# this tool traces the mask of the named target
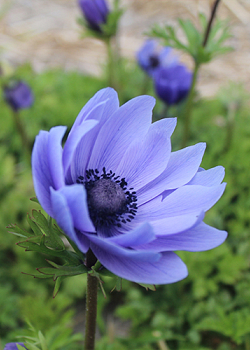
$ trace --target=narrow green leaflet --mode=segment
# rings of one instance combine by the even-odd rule
[[[52,276],[54,281],[60,276],[75,276],[81,274],[87,273],[88,271],[87,267],[86,266],[82,264],[78,266],[65,266],[67,265],[62,266],[58,265],[55,263],[51,261],[47,261],[54,267],[44,267],[36,269],[42,274]]]
[[[208,25],[208,21],[202,13],[199,17],[200,23],[202,30],[197,29],[190,20],[186,20],[178,19],[179,26],[185,35],[186,39],[186,43],[178,39],[177,31],[174,27],[168,26],[162,27],[158,25],[153,26],[150,32],[146,33],[147,35],[161,39],[165,43],[163,44],[183,51],[191,55],[196,63],[201,64],[209,62],[216,56],[232,51],[232,47],[224,45],[225,41],[229,39],[231,35],[229,31],[229,27],[227,22],[222,20],[216,20],[211,29],[206,45],[203,44],[205,33]]]

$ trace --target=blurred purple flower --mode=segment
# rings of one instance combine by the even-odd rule
[[[101,25],[106,23],[109,12],[108,6],[105,0],[78,0],[78,3],[81,9],[87,23],[89,27],[93,30],[101,33],[102,32]]]
[[[11,343],[7,343],[4,348],[4,350],[18,350],[17,344],[21,346],[25,349],[27,348],[24,346],[24,343],[17,342],[13,342]]]
[[[137,53],[137,60],[140,67],[150,75],[153,75],[157,70],[159,68],[162,66],[167,66],[177,62],[177,58],[172,54],[172,49],[169,47],[160,48],[156,40],[147,40],[140,50]]]
[[[98,92],[80,111],[62,149],[61,142],[66,130],[64,126],[53,127],[49,132],[42,130],[36,138],[32,155],[32,167],[34,186],[37,197],[44,210],[56,220],[58,224],[83,253],[91,249],[102,265],[118,276],[138,283],[163,284],[175,282],[187,277],[187,268],[180,258],[173,252],[177,250],[200,251],[211,249],[219,245],[225,240],[227,233],[209,226],[203,222],[204,213],[218,201],[225,189],[225,183],[220,184],[224,176],[224,168],[219,166],[208,170],[199,168],[206,145],[202,143],[171,153],[170,137],[176,125],[176,118],[163,119],[152,124],[152,110],[156,101],[150,96],[138,96],[120,107],[117,94],[112,88],[106,88]]]
[[[191,87],[192,81],[192,74],[184,65],[180,64],[176,64],[168,67],[160,67],[154,76],[154,80],[155,90],[159,98],[169,105],[177,104],[186,98],[188,94]]]
[[[7,86],[4,87],[4,98],[5,100],[14,111],[18,111],[20,109],[28,108],[32,105],[34,101],[34,97],[31,89],[26,83],[22,81],[19,81]]]

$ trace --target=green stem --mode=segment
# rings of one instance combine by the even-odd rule
[[[185,119],[184,124],[183,137],[181,146],[185,148],[189,139],[190,134],[191,114],[193,105],[193,101],[194,97],[196,84],[197,80],[198,73],[200,66],[201,65],[197,62],[196,61],[193,75],[192,82],[188,97],[186,101],[185,107],[184,110],[185,115],[184,117]]]
[[[107,54],[108,64],[107,62],[108,74],[108,86],[111,87],[116,88],[115,78],[116,68],[116,64],[115,60],[114,55],[112,44],[112,38],[110,37],[106,39]]]
[[[28,161],[30,162],[30,142],[23,124],[18,111],[13,111],[13,117],[16,128],[21,138],[24,151],[26,153]]]
[[[193,105],[193,101],[195,90],[198,73],[201,64],[194,56],[195,64],[191,88],[186,102],[185,111],[185,120],[183,134],[182,145],[180,146],[184,147],[186,146],[189,139],[190,134],[191,114]],[[212,26],[220,0],[215,0],[215,1],[212,8],[210,18],[204,35],[204,39],[202,43],[202,47],[205,48],[207,44],[211,30]]]
[[[95,336],[96,328],[97,306],[97,297],[98,285],[98,281],[96,277],[89,274],[87,276],[87,283],[86,306],[86,314],[85,333],[85,337],[84,350],[95,350]],[[86,266],[90,268],[96,263],[96,258],[90,249],[87,254],[86,262]]]

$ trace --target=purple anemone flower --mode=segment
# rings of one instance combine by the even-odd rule
[[[191,87],[192,81],[192,74],[184,65],[180,64],[176,64],[168,67],[160,67],[154,76],[154,80],[155,90],[159,98],[169,105],[173,105],[179,103],[186,98],[188,94]]]
[[[26,83],[22,81],[19,81],[12,84],[9,86],[4,87],[4,98],[5,100],[14,111],[18,111],[20,109],[28,108],[32,105],[34,101],[34,97],[31,89]]]
[[[108,15],[110,11],[105,0],[78,0],[78,3],[89,27],[93,30],[101,33],[102,32],[101,25],[105,24],[107,20]]]
[[[84,254],[90,249],[103,266],[118,276],[138,283],[163,284],[175,282],[187,277],[187,267],[174,252],[179,250],[200,251],[211,249],[221,244],[225,240],[227,233],[209,226],[203,222],[204,213],[218,201],[225,189],[225,183],[220,184],[224,176],[224,168],[220,166],[207,170],[200,169],[200,165],[206,144],[202,143],[172,153],[170,138],[176,124],[176,118],[163,119],[152,124],[152,110],[156,100],[150,96],[139,96],[119,107],[118,95],[112,88],[105,88],[95,94],[79,113],[62,149],[61,142],[66,130],[65,126],[54,127],[49,131],[41,131],[36,138],[32,155],[32,167],[34,186],[37,197],[44,210],[55,219],[61,228]]]
[[[172,49],[169,47],[160,48],[156,40],[147,40],[140,50],[137,53],[137,59],[138,63],[142,69],[152,76],[157,70],[159,67],[164,66],[170,66],[175,63],[177,62],[177,58],[172,54]]]
[[[7,343],[4,348],[4,350],[18,350],[17,344],[21,346],[25,349],[27,348],[24,346],[24,343],[16,342],[18,343],[11,342],[13,343]]]

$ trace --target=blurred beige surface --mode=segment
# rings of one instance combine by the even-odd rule
[[[1,58],[15,66],[29,61],[38,73],[50,67],[62,67],[66,70],[75,70],[96,75],[100,74],[106,54],[105,48],[100,41],[88,38],[84,39],[80,38],[81,29],[75,20],[82,15],[77,4],[77,0],[0,0],[0,9],[6,11],[0,22],[0,45],[3,49],[1,53]],[[235,48],[233,52],[218,57],[210,64],[203,66],[199,79],[199,87],[203,96],[213,96],[221,85],[225,85],[227,81],[243,82],[246,87],[250,92],[250,0],[222,0],[218,11],[217,16],[224,19],[228,17],[233,36],[228,43]],[[151,27],[155,22],[164,24],[165,23],[176,25],[176,17],[189,18],[198,23],[198,13],[202,11],[208,15],[213,1],[209,0],[121,0],[122,4],[126,9],[121,21],[119,32],[119,37],[122,55],[134,60],[136,52],[146,37],[142,34]],[[180,59],[192,67],[192,61],[186,57],[182,55]]]

